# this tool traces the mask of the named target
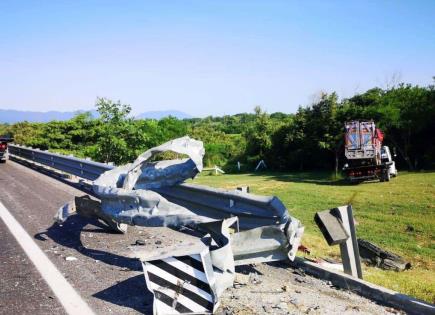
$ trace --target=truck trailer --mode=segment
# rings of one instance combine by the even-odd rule
[[[353,183],[357,183],[368,180],[372,180],[389,181],[391,177],[397,176],[397,170],[388,146],[383,146],[382,143],[384,136],[381,130],[376,127],[374,121],[353,121],[345,123],[345,151],[346,163],[343,169],[347,179]]]

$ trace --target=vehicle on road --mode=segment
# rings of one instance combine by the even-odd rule
[[[381,130],[376,127],[374,121],[353,121],[345,123],[345,156],[347,161],[343,169],[347,179],[354,184],[368,180],[374,180],[378,179],[382,182],[387,181],[398,174],[391,152],[388,146],[383,146],[382,143],[384,136]]]
[[[0,162],[5,163],[8,157],[8,142],[10,142],[14,139],[4,137],[0,137]]]

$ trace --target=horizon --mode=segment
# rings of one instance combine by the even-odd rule
[[[115,1],[32,3],[1,2],[0,7],[0,64],[2,71],[0,84],[3,88],[0,98],[0,109],[43,112],[52,111],[68,112],[80,110],[87,111],[93,110],[96,97],[105,97],[131,105],[134,115],[151,111],[179,111],[197,117],[232,115],[252,111],[257,104],[268,112],[295,113],[299,106],[308,106],[319,92],[336,92],[341,100],[374,87],[386,88],[399,82],[425,86],[432,84],[435,66],[435,1],[421,1],[417,3],[394,2],[364,3],[320,2],[303,3],[274,1],[265,3],[257,2],[189,2],[169,4],[147,3],[132,1],[122,5]]]

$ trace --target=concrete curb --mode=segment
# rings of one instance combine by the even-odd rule
[[[423,301],[371,283],[357,278],[352,277],[346,274],[324,268],[315,263],[306,260],[302,258],[296,257],[295,261],[290,263],[292,266],[302,269],[308,274],[317,278],[329,281],[336,286],[350,291],[377,302],[380,304],[402,310],[410,314],[435,314],[435,305]]]

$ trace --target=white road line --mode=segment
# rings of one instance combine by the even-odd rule
[[[12,215],[0,201],[0,217],[3,221],[22,248],[56,296],[68,314],[94,315],[95,314],[92,310],[63,276],[56,267],[43,252],[20,224]]]

